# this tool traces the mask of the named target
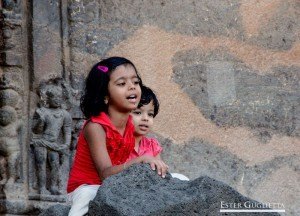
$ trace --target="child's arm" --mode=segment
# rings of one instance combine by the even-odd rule
[[[106,135],[104,130],[102,126],[96,123],[89,122],[85,127],[84,130],[84,136],[89,146],[91,156],[99,175],[102,180],[114,174],[121,172],[123,169],[123,165],[121,165],[113,166],[107,150],[106,143]]]
[[[110,176],[118,173],[124,170],[124,168],[136,163],[149,163],[153,170],[157,169],[157,173],[163,177],[165,176],[167,170],[167,166],[160,160],[156,158],[145,155],[141,156],[130,161],[124,164],[118,165],[113,166],[107,150],[106,143],[106,137],[105,132],[102,126],[96,123],[89,122],[84,129],[84,136],[89,146],[92,159],[95,165],[99,175],[102,180]]]

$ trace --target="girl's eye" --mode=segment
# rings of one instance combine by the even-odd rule
[[[150,117],[154,117],[154,114],[153,113],[149,113],[148,116]]]
[[[134,84],[137,85],[140,83],[140,80],[136,79],[138,80],[134,80]]]
[[[123,86],[127,83],[123,82],[121,83],[116,84],[119,86]]]
[[[134,114],[139,115],[142,113],[139,111],[133,111]]]

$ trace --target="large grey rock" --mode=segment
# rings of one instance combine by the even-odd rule
[[[94,200],[89,203],[89,216],[112,215],[116,216],[131,215],[212,215],[221,215],[220,210],[222,201],[228,203],[244,203],[249,200],[252,203],[258,203],[243,196],[229,186],[217,180],[204,176],[191,181],[183,181],[173,178],[169,175],[164,179],[159,176],[146,164],[138,164],[130,167],[122,173],[112,176],[104,181],[103,185],[99,189],[97,194]],[[260,213],[260,215],[279,215],[275,213]],[[246,215],[254,215],[258,213],[243,213]],[[229,215],[239,215],[233,213]]]

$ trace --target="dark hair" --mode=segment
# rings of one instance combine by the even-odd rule
[[[104,103],[105,98],[108,94],[108,85],[110,78],[111,73],[120,65],[131,65],[135,70],[138,78],[140,82],[140,86],[142,86],[142,81],[140,77],[134,64],[129,60],[125,58],[121,57],[110,57],[99,62],[93,66],[87,77],[85,81],[85,86],[84,93],[81,98],[80,103],[80,107],[83,113],[86,118],[90,118],[92,116],[96,116],[100,114],[100,112],[107,112],[108,106]]]
[[[148,87],[144,85],[142,85],[141,88],[142,93],[141,95],[141,99],[138,105],[138,109],[139,108],[150,103],[152,101],[153,101],[154,109],[154,117],[158,114],[159,110],[159,102],[154,92]]]

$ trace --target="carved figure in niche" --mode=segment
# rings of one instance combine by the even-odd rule
[[[18,134],[23,134],[19,131],[21,131],[22,125],[21,121],[17,120],[17,115],[16,111],[13,107],[9,106],[4,106],[0,108],[0,171],[1,179],[0,184],[13,184],[19,178],[20,156],[20,144]]]
[[[62,87],[51,84],[44,88],[46,106],[38,108],[34,113],[32,125],[33,137],[31,142],[34,152],[38,185],[40,194],[54,194],[56,195],[61,194],[59,186],[61,183],[59,178],[60,168],[64,154],[68,159],[71,136],[71,124],[72,120],[70,114],[61,106],[63,98]],[[47,188],[47,163],[48,161],[50,172],[50,189]]]

